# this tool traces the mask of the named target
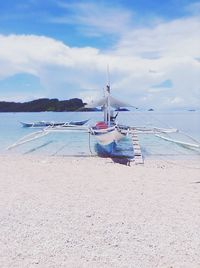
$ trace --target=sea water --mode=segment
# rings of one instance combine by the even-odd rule
[[[37,131],[42,131],[39,129],[29,128],[25,128],[21,126],[20,122],[52,121],[56,122],[77,121],[90,119],[88,124],[92,125],[97,121],[102,120],[102,112],[41,112],[39,113],[0,113],[0,153],[7,154],[44,155],[55,156],[55,155],[72,156],[80,156],[97,155],[98,152],[95,149],[96,139],[87,133],[73,132],[51,133],[36,140],[34,140],[8,151],[6,148],[24,136]],[[199,141],[200,141],[200,111],[182,111],[160,112],[150,111],[152,112],[133,111],[135,112],[122,112],[118,115],[117,119],[120,124],[132,126],[141,126],[154,127],[152,126],[167,128],[171,127],[176,128],[190,135]],[[198,150],[192,150],[171,142],[163,140],[153,135],[140,135],[139,138],[144,158],[145,157],[189,157],[199,157],[200,151]],[[126,156],[131,157],[133,154],[133,150],[130,138],[124,138],[117,146],[115,154],[117,156]]]

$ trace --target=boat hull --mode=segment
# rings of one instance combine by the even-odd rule
[[[20,122],[21,123],[23,127],[38,128],[44,128],[50,126],[61,126],[65,124],[64,122],[57,123],[44,121],[40,121],[32,123]]]
[[[97,149],[101,149],[98,151],[104,152],[102,153],[112,154],[115,150],[117,143],[126,136],[126,135],[122,133],[115,127],[111,127],[109,128],[98,130],[93,129],[92,132],[92,133],[95,137],[97,141],[98,145],[97,144]]]
[[[116,150],[117,144],[118,143],[114,141],[106,145],[100,144],[102,143],[97,142],[95,146],[95,149],[99,156],[109,156],[114,154]]]
[[[70,126],[82,126],[86,124],[89,120],[86,120],[82,121],[78,121],[62,122],[54,122],[40,121],[32,123],[20,122],[21,123],[23,127],[42,128],[51,126],[54,127],[67,126],[65,127]]]
[[[117,142],[122,139],[125,135],[123,134],[115,128],[116,129],[111,130],[111,131],[99,133],[99,132],[95,134],[95,137],[100,144],[105,146],[110,144],[114,142],[116,143]]]

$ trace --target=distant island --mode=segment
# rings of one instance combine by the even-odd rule
[[[83,102],[82,99],[77,98],[73,98],[68,100],[59,100],[55,98],[53,99],[45,98],[42,98],[27,102],[14,102],[0,101],[0,112],[43,112],[47,111],[54,112],[58,112],[79,111],[93,111],[97,112],[102,111],[102,108],[86,108],[84,107],[86,103]],[[119,108],[115,110],[118,111],[129,111],[128,109],[124,108]]]
[[[42,99],[37,99],[32,101],[20,103],[21,102],[12,102],[0,101],[0,112],[40,112],[49,111],[58,112],[71,111],[75,111],[80,109],[82,111],[90,110],[91,111],[93,109],[85,109],[84,106],[85,104],[81,99],[75,98],[67,100],[63,100],[61,101],[57,99],[56,99],[40,98]]]

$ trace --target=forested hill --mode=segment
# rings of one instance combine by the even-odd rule
[[[81,99],[75,98],[72,99],[59,101],[58,99],[54,99],[42,98],[43,99],[39,99],[28,102],[21,103],[17,102],[10,102],[0,101],[0,112],[32,112],[53,111],[58,112],[67,111],[74,111],[79,109],[83,107],[84,105],[83,101]]]

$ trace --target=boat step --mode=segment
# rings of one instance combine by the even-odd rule
[[[135,163],[133,164],[144,164],[144,160],[143,159],[140,145],[138,137],[134,130],[132,130],[131,133],[132,138],[132,142],[134,154],[134,158],[131,160]]]
[[[134,154],[135,158],[142,158],[142,155],[140,154]]]
[[[134,147],[134,153],[137,154],[141,154],[141,150],[139,149],[135,149]]]
[[[143,159],[139,159],[137,160],[135,159],[134,163],[137,164],[144,164],[144,163]]]
[[[140,148],[138,149],[139,148],[134,148],[134,153],[137,154],[135,153],[140,153],[141,155],[141,149]]]
[[[131,159],[130,162],[136,165],[139,164],[144,164],[144,161],[142,157],[137,158],[139,157],[135,157]]]
[[[137,157],[141,157],[143,156],[139,153],[135,153],[134,156]]]
[[[139,160],[143,161],[143,159],[142,155],[135,155],[135,160]]]
[[[143,159],[141,155],[135,155],[135,159],[139,160],[137,159]]]
[[[141,151],[134,151],[134,155],[137,156],[135,155],[140,156],[142,155]]]

